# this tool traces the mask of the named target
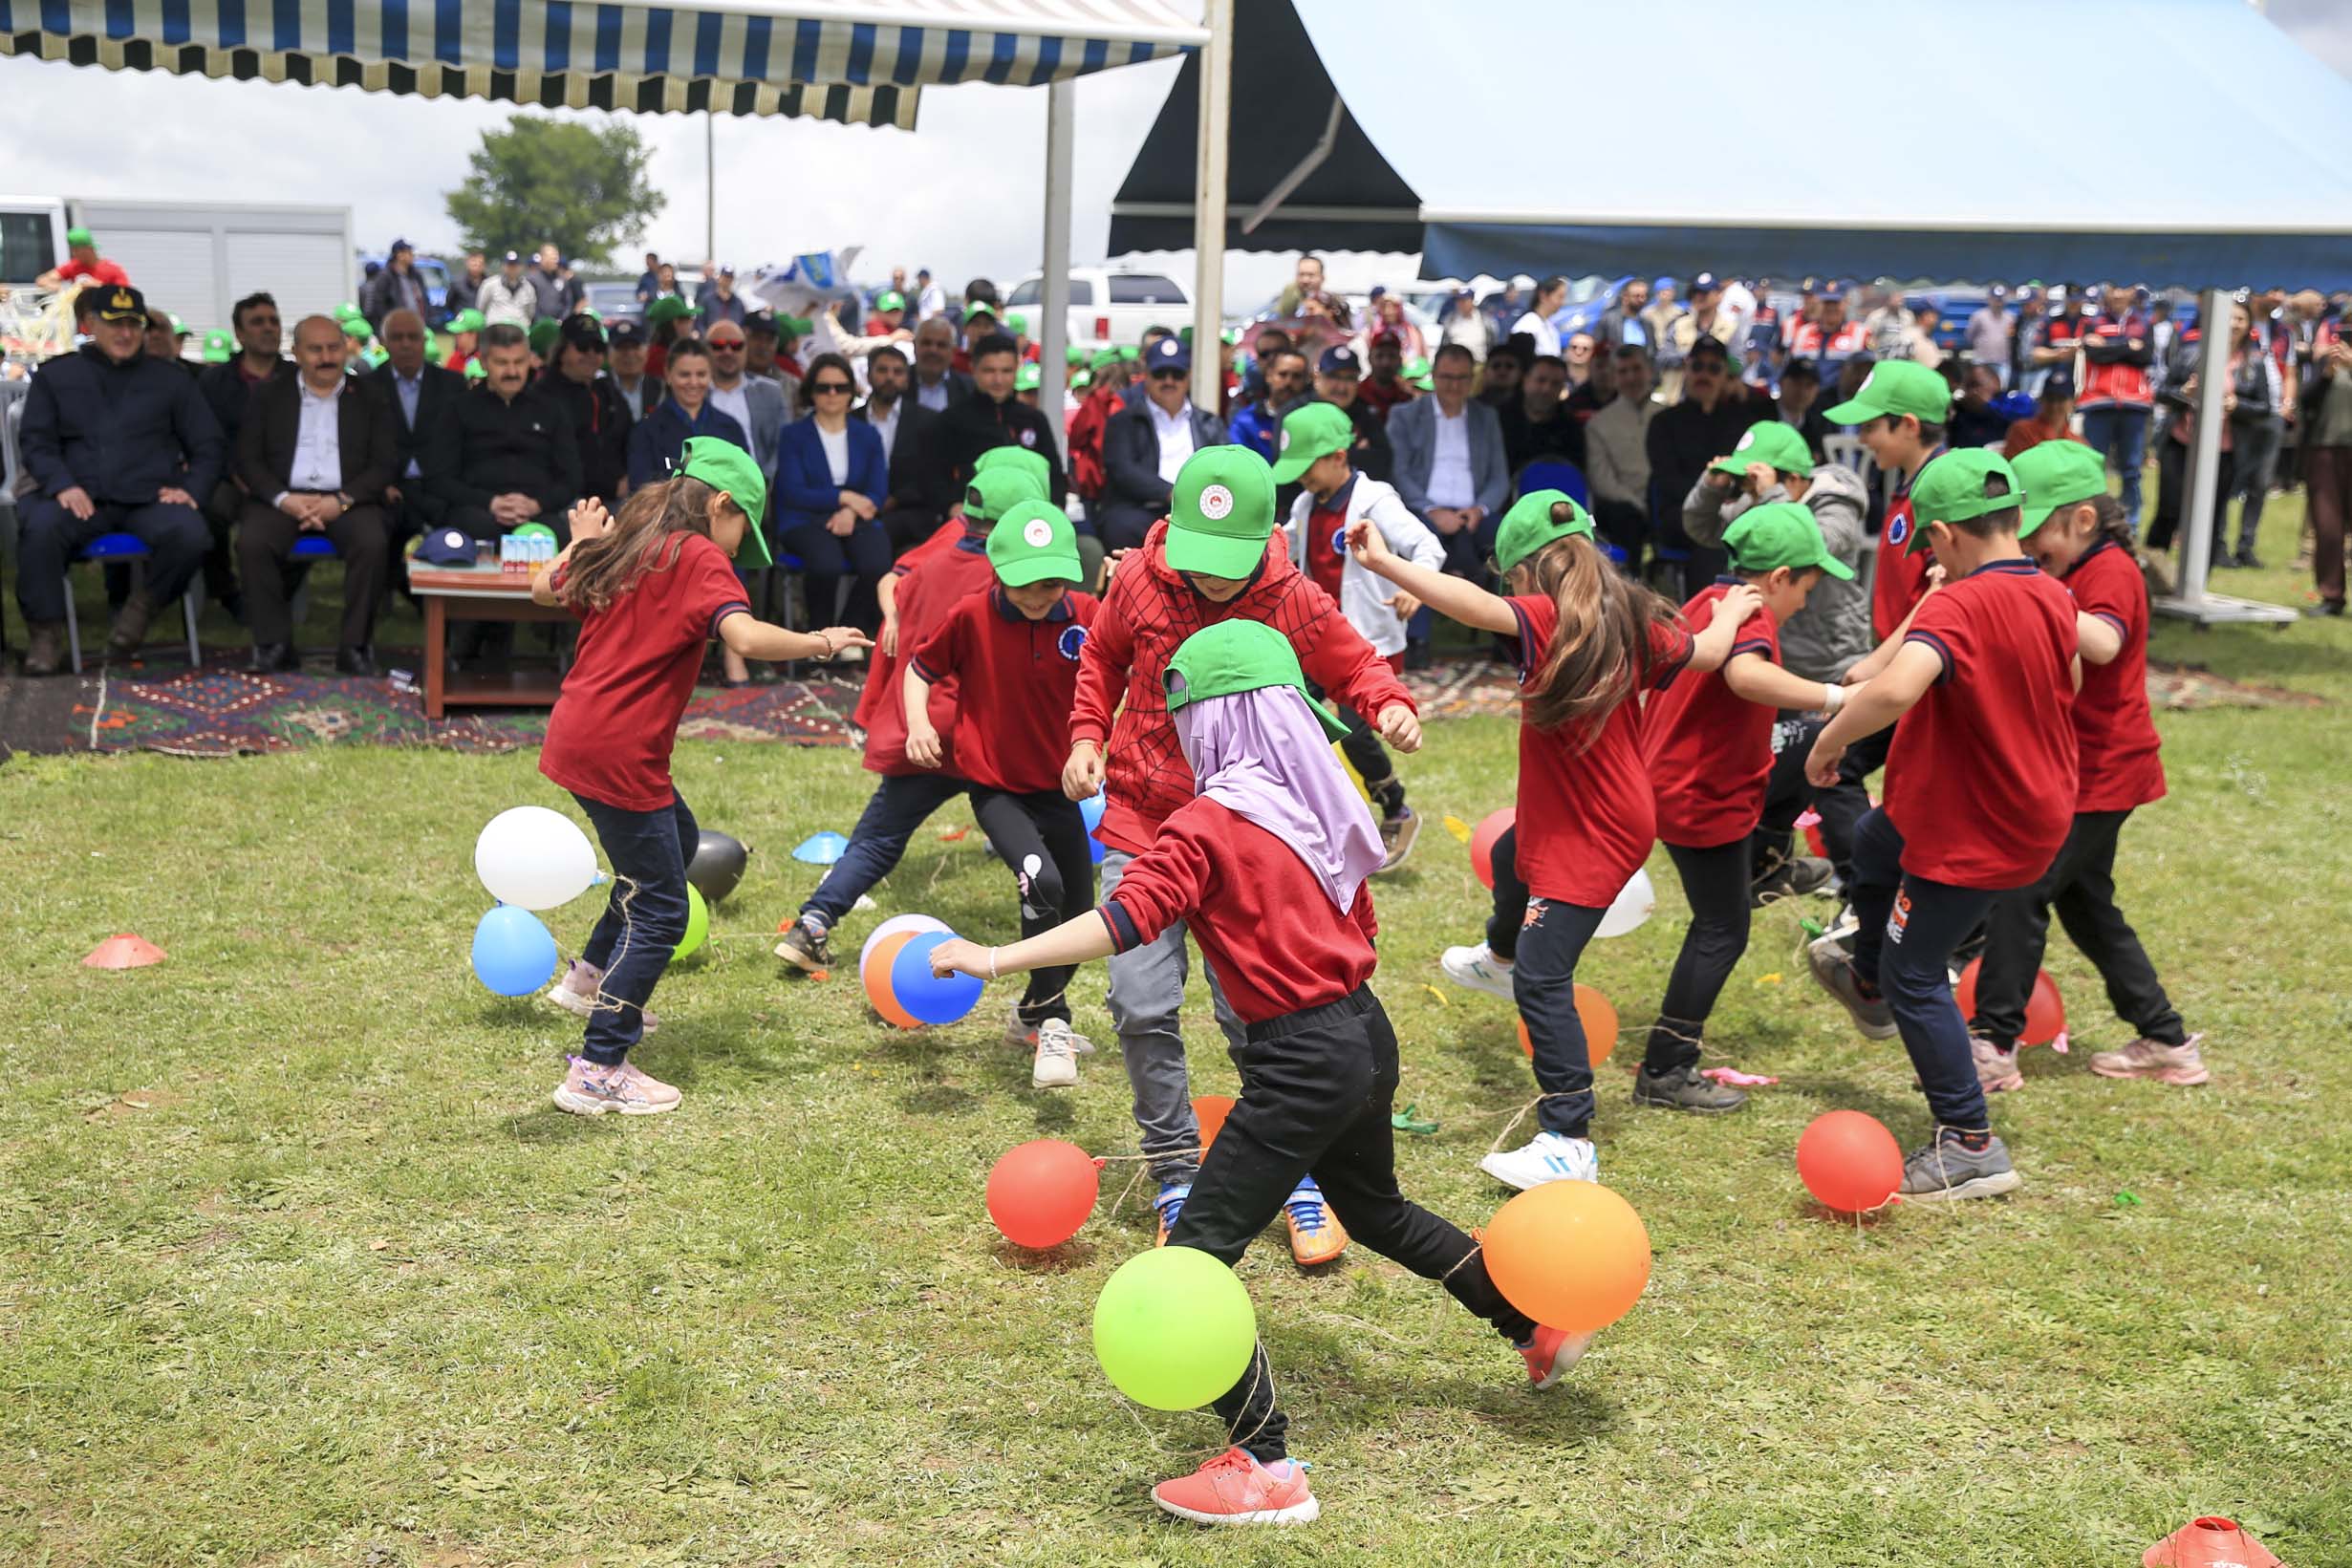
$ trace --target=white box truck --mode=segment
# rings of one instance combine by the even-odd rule
[[[254,291],[272,294],[288,330],[306,313],[327,313],[356,295],[356,255],[349,206],[224,204],[0,196],[0,289],[26,285],[66,259],[69,228],[89,228],[101,255],[120,266],[150,305],[178,314],[192,333],[191,350],[211,328],[228,328],[232,302]]]

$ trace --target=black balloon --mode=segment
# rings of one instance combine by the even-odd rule
[[[739,885],[745,871],[749,850],[743,843],[724,833],[704,829],[700,832],[697,848],[687,870],[688,881],[703,894],[706,903],[717,904]]]

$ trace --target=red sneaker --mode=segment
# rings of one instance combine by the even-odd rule
[[[1319,1505],[1310,1493],[1304,1469],[1293,1464],[1289,1476],[1278,1476],[1243,1450],[1236,1447],[1209,1461],[1189,1476],[1163,1481],[1153,1489],[1152,1499],[1166,1512],[1199,1523],[1220,1525],[1282,1524],[1307,1523],[1319,1516]]]
[[[1556,1328],[1539,1326],[1528,1343],[1517,1347],[1524,1362],[1534,1388],[1538,1391],[1546,1390],[1558,1384],[1589,1347],[1596,1336],[1592,1333],[1574,1334]]]

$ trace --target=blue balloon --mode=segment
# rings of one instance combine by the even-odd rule
[[[1090,862],[1098,866],[1105,858],[1107,849],[1097,833],[1106,810],[1107,798],[1099,788],[1096,792],[1079,803],[1083,822],[1088,834]]]
[[[549,983],[557,960],[556,943],[545,925],[529,911],[501,903],[486,913],[478,925],[472,943],[472,965],[480,980],[495,994],[507,997],[528,996]]]
[[[983,990],[980,979],[960,973],[936,978],[931,972],[931,953],[950,936],[951,933],[923,933],[905,943],[891,965],[890,991],[905,1011],[923,1024],[946,1024],[958,1021],[974,1010]]]

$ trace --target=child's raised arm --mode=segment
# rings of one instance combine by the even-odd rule
[[[1353,558],[1368,570],[1396,585],[1423,605],[1461,624],[1503,635],[1515,635],[1519,630],[1518,618],[1507,600],[1469,582],[1394,556],[1374,522],[1367,515],[1348,525],[1347,542]]]
[[[802,659],[831,660],[848,647],[871,647],[871,638],[855,628],[834,627],[809,634],[799,633],[758,620],[747,612],[739,612],[723,618],[718,633],[724,646],[744,658],[774,662]]]
[[[1807,761],[1806,776],[1816,786],[1835,784],[1843,753],[1851,742],[1887,727],[1918,702],[1944,672],[1943,656],[1927,643],[1906,642],[1896,651],[1883,672],[1850,693],[1843,708],[1821,732]]]

